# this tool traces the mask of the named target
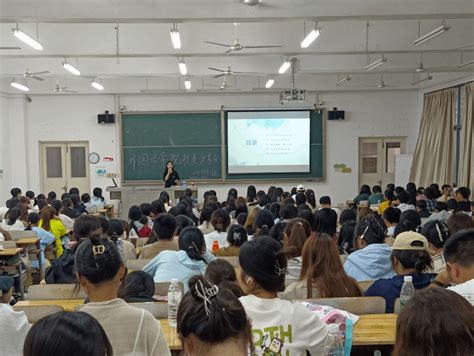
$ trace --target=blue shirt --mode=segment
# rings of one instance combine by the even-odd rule
[[[40,239],[41,259],[44,264],[44,251],[47,246],[52,244],[55,243],[55,237],[51,232],[47,231],[42,228],[38,227],[32,227],[32,231],[35,231]],[[37,260],[33,260],[30,265],[34,268],[39,268],[39,261]]]
[[[386,244],[370,244],[364,248],[354,252],[348,256],[344,264],[344,269],[347,275],[353,278],[357,281],[376,280],[382,278],[391,278],[394,274],[390,258],[392,251],[391,247]]]
[[[366,296],[379,296],[383,297],[386,301],[386,313],[393,313],[395,300],[400,297],[401,288],[404,282],[404,275],[397,275],[393,277],[388,279],[381,279],[376,281],[369,287],[365,293]],[[415,273],[407,275],[412,276],[413,280],[413,284],[415,289],[421,289],[427,287],[431,282],[436,275],[431,273]]]

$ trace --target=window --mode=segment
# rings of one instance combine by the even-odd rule
[[[377,173],[377,149],[378,143],[376,142],[364,142],[362,145],[362,173]]]
[[[394,173],[395,171],[395,155],[397,155],[401,153],[401,151],[400,142],[387,142],[385,145],[385,149],[386,169],[386,173]]]
[[[71,173],[71,177],[76,178],[81,178],[86,177],[86,164],[85,151],[85,147],[70,147]]]
[[[62,171],[62,156],[61,147],[46,147],[46,170],[47,178],[63,178]]]

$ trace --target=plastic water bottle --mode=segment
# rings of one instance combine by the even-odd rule
[[[339,328],[339,324],[329,324],[328,327],[329,332],[326,343],[325,347],[325,351],[324,356],[344,356],[345,352],[344,350],[344,346],[341,334]]]
[[[404,282],[401,289],[400,298],[400,306],[402,310],[405,305],[414,295],[415,291],[412,281],[412,276],[404,276]]]
[[[168,321],[171,328],[176,328],[177,324],[177,314],[179,305],[182,297],[182,293],[180,289],[178,279],[172,278],[170,286],[168,290]]]

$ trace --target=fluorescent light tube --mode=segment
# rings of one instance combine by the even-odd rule
[[[308,48],[311,44],[314,41],[318,38],[320,34],[320,30],[316,28],[317,29],[314,29],[305,37],[301,43],[301,48]]]
[[[345,76],[336,83],[336,86],[341,86],[349,82],[352,79],[348,76]]]
[[[180,59],[179,64],[179,68],[180,72],[182,75],[186,75],[187,73],[187,69],[186,65],[183,60],[182,62]]]
[[[174,28],[170,30],[170,33],[172,44],[175,50],[176,49],[180,49],[181,47],[180,33],[179,32],[177,28]]]
[[[426,42],[436,37],[449,30],[450,26],[443,24],[443,25],[424,35],[420,37],[413,42],[415,46],[417,46]]]
[[[18,28],[13,28],[12,31],[14,36],[19,39],[33,48],[37,50],[43,50],[43,46],[36,40],[29,36],[29,35],[22,31],[17,27]]]
[[[367,65],[365,68],[366,71],[370,71],[373,70],[383,64],[387,62],[387,59],[383,57],[382,57]]]
[[[474,60],[473,60],[466,62],[459,65],[458,68],[459,69],[461,69],[474,65]]]
[[[416,81],[413,82],[412,85],[415,85],[423,82],[428,80],[432,80],[433,77],[430,75],[428,75],[428,76],[422,79],[420,79]]]
[[[104,86],[100,83],[95,81],[92,81],[91,84],[92,87],[100,91],[104,90]]]
[[[21,84],[14,81],[13,81],[9,84],[13,87],[20,90],[25,91],[29,91],[29,88],[26,86]]]
[[[266,83],[265,85],[265,89],[266,87],[267,89],[272,87],[274,84],[275,80],[273,78],[269,78]]]
[[[278,74],[282,74],[284,73],[290,68],[291,64],[291,62],[289,61],[285,61],[280,67],[278,72],[280,73]]]
[[[191,88],[191,81],[188,79],[187,78],[184,82],[185,88],[186,90],[190,90]]]
[[[77,76],[79,76],[81,74],[79,70],[75,67],[67,62],[64,62],[62,63],[64,68],[65,69],[71,73]]]

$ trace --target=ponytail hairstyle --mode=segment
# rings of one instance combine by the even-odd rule
[[[363,239],[367,245],[378,243],[383,243],[385,239],[385,225],[381,219],[374,215],[369,215],[364,219],[357,224],[354,231],[354,247],[359,247],[358,240]]]
[[[392,267],[394,264],[394,260],[397,259],[405,269],[414,268],[417,273],[422,273],[431,270],[433,267],[433,262],[431,256],[427,251],[421,250],[393,250],[391,256]],[[410,245],[415,246],[424,246],[420,241],[415,241]]]
[[[19,219],[21,215],[21,212],[19,208],[15,207],[10,209],[9,209],[5,215],[5,219],[7,220],[7,224],[9,225],[13,225]]]
[[[227,240],[230,246],[241,247],[244,243],[248,241],[248,238],[246,230],[243,226],[236,224],[230,226],[227,233]]]
[[[427,238],[428,242],[437,248],[442,248],[450,236],[449,230],[447,224],[439,220],[433,220],[435,221],[430,221],[425,224],[421,230],[421,234]]]
[[[207,262],[202,255],[206,248],[204,237],[202,231],[196,227],[187,227],[182,230],[179,236],[178,241],[179,249],[185,251],[189,258],[194,259],[192,260],[202,261],[207,264]]]
[[[253,226],[254,233],[253,237],[260,236],[267,236],[270,234],[270,230],[273,226],[274,225],[274,221],[273,216],[271,212],[265,209],[261,209],[257,214]]]
[[[228,212],[224,209],[217,209],[212,213],[211,218],[211,223],[214,228],[217,232],[226,232],[230,224],[230,216]]]
[[[40,218],[38,214],[34,212],[33,212],[28,215],[28,227],[24,230],[32,230],[32,225],[38,225]]]
[[[184,340],[192,335],[200,341],[197,345],[196,354],[206,354],[211,346],[233,339],[237,340],[241,348],[242,354],[247,354],[249,349],[253,355],[254,349],[252,340],[251,325],[248,319],[244,308],[238,298],[228,288],[220,288],[207,279],[201,276],[195,276],[190,279],[189,283],[190,289],[183,297],[178,309],[177,318],[177,332],[183,344],[183,350],[186,354],[186,343]]]
[[[116,219],[113,219],[109,220],[109,225],[107,230],[106,233],[112,241],[116,244],[118,243],[119,238],[123,236],[124,230],[123,224],[120,220]]]
[[[103,192],[101,188],[97,187],[93,189],[93,196],[99,198],[103,203],[105,200],[105,199],[102,194],[103,194]]]
[[[283,240],[286,253],[288,258],[293,258],[301,256],[303,247],[306,241],[311,235],[311,227],[307,221],[299,218],[296,218],[289,221],[285,228],[284,233],[284,240]]]
[[[91,284],[99,284],[99,283],[112,280],[117,274],[120,268],[123,264],[120,253],[114,242],[96,235],[92,235],[81,243],[77,249],[75,255],[75,268],[78,274],[86,278]]]

